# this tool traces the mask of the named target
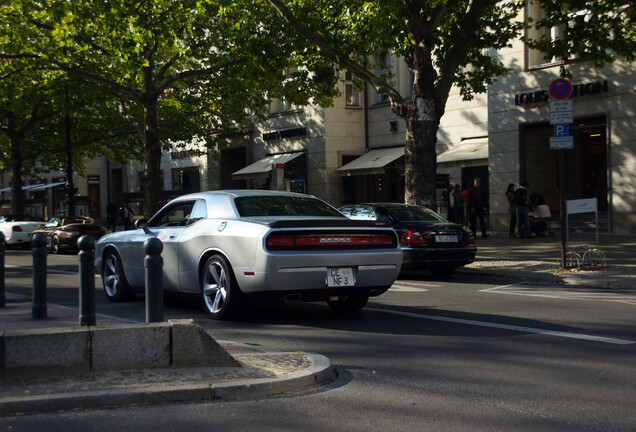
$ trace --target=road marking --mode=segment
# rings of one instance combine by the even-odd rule
[[[426,284],[415,282],[410,282],[400,281],[393,284],[389,290],[389,291],[400,292],[426,292],[429,290],[421,287],[427,286],[430,287],[435,287],[440,285]]]
[[[74,272],[68,271],[58,270],[52,269],[47,267],[47,273],[65,274],[70,275],[77,275],[79,271],[72,271]],[[5,268],[19,268],[26,269],[26,267],[17,265],[5,265]]]
[[[603,290],[593,290],[581,288],[569,289],[558,287],[552,287],[546,290],[544,286],[538,286],[514,284],[510,284],[481,290],[481,292],[488,292],[498,294],[549,298],[569,300],[599,301],[620,303],[631,305],[636,305],[636,292],[616,292],[605,289]]]
[[[582,334],[563,332],[522,326],[518,326],[487,322],[454,318],[398,311],[387,309],[371,308],[367,307],[365,310],[380,312],[403,316],[412,318],[425,319],[467,325],[494,328],[521,332],[547,335],[551,336],[585,340],[611,344],[624,345],[636,344],[636,341],[633,341]]]

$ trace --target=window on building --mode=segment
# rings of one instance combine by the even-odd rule
[[[539,4],[531,1],[527,7],[527,21],[532,24],[527,31],[527,36],[528,40],[544,40],[553,43],[564,37],[568,27],[580,25],[581,20],[584,24],[589,19],[590,11],[585,9],[575,11],[567,13],[567,24],[551,26],[546,26],[542,25],[537,28],[537,24],[542,22],[546,18],[546,14]],[[574,55],[567,59],[546,56],[546,54],[538,49],[531,48],[527,48],[527,68],[540,67],[577,59]]]
[[[270,105],[269,111],[270,115],[280,114],[293,111],[297,109],[295,105],[283,99],[284,100],[275,99]]]
[[[390,73],[389,52],[387,51],[381,51],[376,57],[376,75],[383,80],[388,81]],[[376,103],[383,103],[388,102],[388,98],[384,95],[378,93]]]
[[[188,168],[177,168],[172,170],[172,190],[188,193],[197,192],[201,191],[200,182],[200,176],[199,167],[192,167]]]
[[[350,72],[345,72],[345,88],[346,106],[351,107],[360,107],[360,93],[354,81],[354,75]]]

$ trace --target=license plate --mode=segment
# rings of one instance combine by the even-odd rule
[[[457,242],[458,240],[457,236],[455,235],[436,235],[434,240],[438,243]]]
[[[349,267],[340,267],[336,268],[327,268],[327,286],[332,287],[351,286],[355,285],[355,278],[353,268]]]

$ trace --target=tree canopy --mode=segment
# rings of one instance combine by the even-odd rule
[[[303,57],[304,68],[295,52],[302,48],[293,37],[288,37],[283,24],[270,8],[252,1],[208,0],[171,0],[94,2],[90,0],[47,0],[38,2],[23,0],[22,12],[30,29],[41,33],[37,39],[30,39],[20,54],[34,57],[41,64],[97,86],[112,95],[118,114],[135,129],[144,154],[146,211],[151,214],[161,206],[163,188],[160,169],[162,151],[187,144],[195,137],[203,139],[211,149],[222,134],[245,129],[255,115],[261,115],[271,98],[284,98],[296,103],[306,103],[310,98],[325,103],[336,93],[333,67],[324,59]]]
[[[541,50],[547,58],[568,59],[574,57],[588,59],[594,67],[612,62],[619,57],[632,62],[636,51],[635,11],[624,0],[570,1],[533,0],[546,14],[541,19],[524,22],[522,11],[529,3],[525,0],[413,0],[405,1],[383,0],[372,2],[365,0],[267,0],[290,26],[321,54],[342,69],[346,69],[367,82],[388,99],[394,112],[406,120],[405,178],[406,202],[435,207],[436,136],[451,88],[457,86],[465,100],[485,91],[489,84],[508,71],[494,53],[520,39],[533,48]],[[377,76],[372,56],[388,49],[403,59],[414,76],[413,94],[404,96],[394,88],[390,78]],[[537,38],[530,38],[524,30],[529,27],[536,29]],[[550,30],[554,27],[561,29],[560,36],[554,39]],[[567,61],[562,66],[562,73],[567,74]]]

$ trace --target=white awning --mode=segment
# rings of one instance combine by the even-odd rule
[[[400,147],[395,147],[372,150],[349,163],[335,170],[340,175],[352,176],[353,175],[383,174],[385,166],[405,155],[405,146],[398,146]]]
[[[237,180],[255,178],[264,178],[268,177],[272,169],[272,164],[284,164],[304,154],[304,152],[296,152],[292,153],[288,153],[272,155],[266,157],[242,169],[232,173],[232,179]]]
[[[439,164],[482,159],[488,159],[489,154],[488,149],[488,137],[479,138],[463,140],[461,143],[444,152],[437,157],[437,163]]]

